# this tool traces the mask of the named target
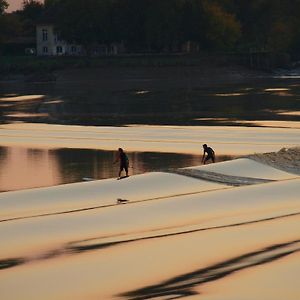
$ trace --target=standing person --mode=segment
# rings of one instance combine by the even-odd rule
[[[118,150],[118,154],[116,159],[114,163],[117,163],[119,160],[120,166],[118,177],[118,179],[121,179],[121,173],[124,169],[126,173],[126,177],[129,177],[128,173],[129,161],[127,156],[122,148],[119,148]]]
[[[207,161],[211,159],[214,164],[215,160],[215,154],[214,150],[210,147],[207,146],[207,144],[203,144],[203,148],[204,150],[202,158],[202,163],[205,164],[206,164]],[[205,158],[205,153],[207,153],[207,155]]]

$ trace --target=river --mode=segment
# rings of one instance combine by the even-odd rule
[[[247,74],[238,69],[202,70],[198,67],[173,67],[155,68],[151,67],[121,68],[103,68],[97,69],[82,69],[61,71],[56,74],[57,80],[53,82],[44,82],[36,78],[36,82],[14,81],[0,82],[0,119],[2,123],[35,122],[62,124],[121,126],[133,124],[156,125],[181,125],[264,126],[264,122],[285,122],[290,125],[300,121],[300,86],[297,74],[280,72],[274,75],[265,73]],[[85,177],[100,179],[116,177],[118,172],[117,167],[111,167],[115,154],[111,151],[72,149],[33,149],[25,147],[2,147],[0,153],[1,174],[0,179],[0,191],[55,185],[81,181]],[[130,169],[132,175],[167,168],[176,168],[200,164],[202,152],[199,148],[199,156],[169,153],[139,152],[129,153],[134,166]],[[229,157],[218,157],[219,162]]]

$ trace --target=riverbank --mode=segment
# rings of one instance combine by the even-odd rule
[[[247,155],[256,153],[273,152],[279,151],[283,145],[290,148],[300,146],[299,134],[300,130],[291,128],[268,128],[246,127],[230,126],[232,127],[220,126],[145,126],[135,125],[120,127],[88,126],[77,126],[63,125],[17,123],[19,124],[0,125],[1,146],[23,146],[34,148],[69,148],[90,149],[115,150],[121,147],[130,152],[160,152],[171,153],[192,154],[199,155],[199,150],[202,154],[202,144],[206,143],[213,147],[218,155],[225,155],[234,156]]]
[[[246,66],[249,65],[244,62],[240,55],[230,54],[207,54],[191,55],[177,54],[172,55],[128,55],[97,57],[46,57],[24,56],[0,56],[0,80],[12,80],[35,81],[47,82],[56,80],[57,72],[64,70],[76,69],[103,68],[131,68],[142,67],[146,68],[151,67],[159,68],[168,67],[199,67],[203,70],[210,69],[216,69],[221,68],[224,72],[226,66],[227,70],[234,69],[244,70],[245,74],[248,72],[253,74],[262,72]]]

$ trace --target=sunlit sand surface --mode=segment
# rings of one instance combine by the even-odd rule
[[[236,160],[221,162],[217,164],[211,164],[203,166],[197,167],[192,167],[188,169],[202,170],[220,173],[222,174],[235,176],[246,177],[260,178],[265,179],[275,180],[279,180],[295,178],[297,176],[292,174],[282,171],[261,163],[255,162],[254,160],[245,158],[236,159]]]
[[[299,273],[298,269],[290,263],[286,265],[294,272],[286,272],[284,266],[293,258],[284,252],[300,249],[298,244],[283,245],[300,237],[293,230],[300,220],[299,216],[290,218],[274,221],[199,232],[182,235],[131,242],[97,250],[68,255],[59,258],[40,261],[2,271],[0,284],[2,296],[8,299],[24,299],[24,294],[30,299],[157,299],[171,299],[175,296],[185,296],[196,294],[195,299],[215,295],[221,290],[227,287],[226,282],[230,279],[231,287],[225,291],[230,295],[236,293],[236,299],[243,299],[244,293],[243,287],[250,290],[251,280],[248,287],[234,284],[234,278],[238,282],[251,274],[255,275],[262,270],[266,270],[264,279],[273,278],[279,278],[283,269],[285,276],[291,276],[290,283],[279,285],[283,292],[275,294],[273,283],[269,289],[255,289],[249,294],[267,299],[271,295],[278,299],[284,294],[292,294],[289,288],[293,288],[293,296],[298,295],[299,289],[298,285],[293,285]],[[274,274],[269,268],[275,265],[278,273]],[[274,251],[268,248],[276,245],[280,246]],[[230,269],[236,273],[226,274]],[[221,292],[218,299],[224,299]],[[278,254],[282,254],[282,258],[276,258]],[[286,237],[280,239],[278,235]],[[259,280],[257,277],[253,284]],[[226,277],[217,278],[222,275]]]
[[[251,127],[224,127],[220,126],[212,127],[204,126],[200,127],[178,126],[148,126],[106,127],[54,125],[42,124],[9,124],[0,126],[0,132],[1,144],[4,146],[17,146],[26,145],[31,147],[66,148],[77,148],[111,150],[117,149],[120,145],[128,151],[172,152],[177,153],[198,154],[202,152],[202,144],[206,143],[211,145],[219,155],[237,155],[277,151],[283,147],[292,147],[300,145],[299,133],[299,129],[283,128],[261,128],[259,129]]]
[[[206,300],[219,300],[228,299],[237,300],[241,299],[241,294],[244,294],[243,299],[247,300],[258,299],[274,300],[279,299],[299,300],[300,290],[297,288],[300,264],[299,242],[284,249],[286,253],[291,252],[291,254],[287,254],[287,257],[283,257],[283,258],[250,271],[246,271],[241,274],[234,274],[219,284],[217,290],[212,283],[212,285],[208,284],[206,288],[202,289],[203,296],[200,298]],[[197,299],[197,297],[191,297],[191,299]],[[278,255],[285,254],[279,252]],[[280,288],[284,285],[284,289]]]
[[[6,241],[1,248],[1,258],[15,258],[17,264],[2,270],[0,274],[0,288],[4,299],[24,299],[24,294],[30,299],[98,299],[152,299],[163,295],[170,299],[175,296],[186,296],[195,294],[199,297],[215,295],[232,274],[240,280],[247,282],[247,275],[263,270],[265,278],[273,277],[273,273],[264,269],[274,264],[281,271],[280,265],[287,268],[285,262],[292,254],[300,249],[298,224],[300,220],[299,179],[287,182],[273,183],[257,186],[231,189],[223,192],[210,192],[206,195],[171,199],[133,205],[123,205],[100,212],[38,219],[1,224],[1,237]],[[226,293],[235,293],[239,296],[243,295],[243,290],[240,286],[237,292],[233,279],[231,279],[232,289]],[[293,278],[299,276],[299,269],[293,268],[293,273],[285,273]],[[298,286],[293,286],[293,293],[299,293]],[[266,297],[275,293],[265,290]],[[292,287],[281,285],[282,290]],[[258,195],[267,195],[263,199],[259,199]],[[13,288],[17,283],[18,289]]]
[[[4,197],[24,194],[23,201],[29,203],[29,210],[40,205],[43,210],[43,201],[51,203],[49,211],[56,205],[54,199],[59,195],[63,202],[70,190],[74,189],[73,197],[83,206],[83,193],[92,193],[96,185],[100,195],[105,199],[116,190],[127,192],[132,189],[141,194],[142,189],[148,190],[149,200],[131,197],[127,204],[118,204],[113,200],[110,206],[69,212],[9,220],[0,223],[0,235],[3,242],[0,252],[0,289],[4,299],[24,299],[24,295],[30,299],[98,299],[152,299],[163,296],[167,299],[196,295],[200,297],[218,297],[219,285],[224,286],[223,281],[231,280],[233,287],[227,293],[236,293],[237,297],[244,294],[242,290],[238,293],[231,275],[238,276],[237,282],[247,282],[247,276],[262,269],[265,277],[273,275],[263,268],[274,262],[276,268],[288,268],[284,261],[295,252],[300,251],[300,233],[297,226],[300,220],[300,179],[277,178],[275,182],[242,187],[230,187],[198,181],[199,192],[191,193],[197,180],[172,174],[155,173],[146,175],[135,176],[119,181],[108,180],[100,182],[91,182],[19,192],[3,193]],[[9,211],[12,207],[21,205],[21,199],[15,200],[13,196],[9,207],[9,199],[3,200],[7,207],[2,207],[1,211]],[[165,190],[173,191],[173,195],[163,196]],[[184,187],[187,194],[175,195]],[[267,166],[265,171],[272,175],[273,169]],[[16,216],[27,213],[24,205],[24,211],[17,212]],[[157,186],[152,190],[148,188],[152,185]],[[75,201],[69,203],[70,207],[74,205]],[[231,162],[237,167],[236,160]],[[294,292],[300,292],[296,286]],[[156,197],[159,190],[161,197]],[[68,277],[68,284],[63,283]],[[17,284],[19,289],[12,289]],[[222,172],[222,166],[217,170]],[[13,217],[15,212],[10,212]]]
[[[211,190],[226,188],[225,185],[209,182],[172,174],[156,172],[130,177],[120,181],[115,179],[111,179],[73,184],[63,185],[56,187],[42,188],[23,191],[0,193],[0,220],[19,218],[44,214],[66,213],[76,210],[81,210],[113,206],[117,204],[117,199],[124,199],[132,202],[136,202],[159,199],[166,197],[172,197],[180,195],[199,193]]]
[[[41,250],[50,252],[63,246],[76,241],[93,241],[99,244],[126,239],[133,234],[141,233],[141,237],[148,235],[154,235],[159,232],[163,234],[196,228],[200,229],[217,226],[221,226],[252,221],[284,215],[300,212],[299,201],[299,179],[258,185],[249,187],[226,189],[191,195],[176,196],[133,203],[122,204],[90,210],[46,216],[2,222],[0,229],[0,235],[6,239],[0,250],[0,259],[7,259],[11,256],[16,257],[29,256],[33,254],[38,254]],[[271,188],[274,195],[266,194]],[[24,233],[26,237],[26,244],[23,243]],[[259,198],[260,194],[264,194],[264,199]],[[236,199],[240,199],[237,203]]]
[[[254,154],[243,158],[211,165],[149,173],[119,180],[111,179],[14,192],[0,193],[0,299],[52,299],[174,299],[179,298],[217,300],[230,299],[258,299],[299,300],[300,287],[296,282],[300,275],[299,261],[300,241],[300,204],[299,147],[289,151],[284,149],[275,154],[256,154],[257,152],[275,151],[288,146],[299,146],[299,129],[264,128],[210,127],[136,126],[120,128],[19,124],[1,126],[1,138],[6,145],[27,145],[61,147],[83,147],[115,149],[121,145],[127,150],[153,150],[167,152],[201,153],[204,141],[223,154]]]

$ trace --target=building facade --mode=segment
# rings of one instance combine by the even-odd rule
[[[38,56],[57,56],[64,55],[75,56],[82,55],[82,46],[74,44],[70,44],[60,38],[59,34],[55,30],[53,25],[49,24],[42,24],[36,26],[36,52]]]

